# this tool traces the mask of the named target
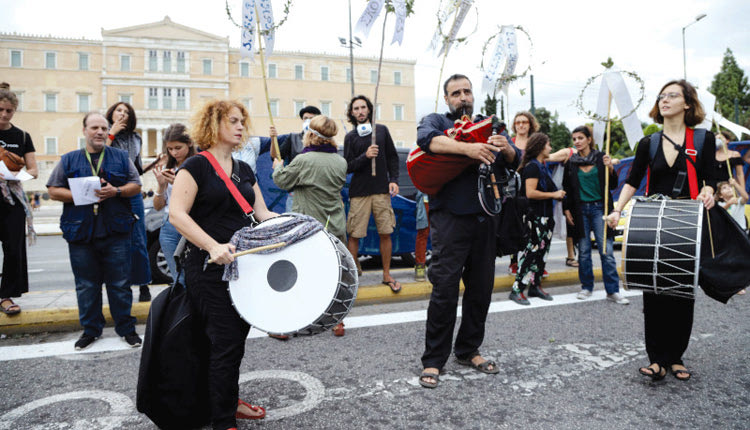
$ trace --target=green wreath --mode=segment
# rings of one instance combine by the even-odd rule
[[[607,118],[585,109],[583,105],[583,97],[586,90],[596,79],[603,76],[603,74],[609,72],[609,67],[605,71],[589,78],[580,92],[575,104],[576,107],[581,114],[592,120],[605,122],[611,120],[624,119],[636,112],[645,99],[645,83],[637,73],[628,71],[621,71],[619,72],[635,80],[639,84],[640,90],[640,97],[631,111],[619,118]]]
[[[534,45],[530,35],[521,25],[513,27],[513,28],[522,32],[527,38],[530,44],[529,57],[529,63],[526,69],[521,74],[514,74],[498,80],[494,87],[499,90],[503,85],[509,84],[515,81],[524,78],[531,71],[531,67],[533,55],[533,47]],[[483,45],[481,58],[480,69],[484,73],[484,58],[491,42],[501,34],[498,32],[489,38]]]
[[[282,26],[285,23],[289,16],[291,6],[293,0],[286,0],[283,11],[284,15],[282,19],[276,24],[271,28],[267,30],[260,30],[260,33],[265,36],[266,35]],[[245,27],[235,21],[231,13],[229,5],[228,0],[225,0],[225,7],[227,15],[230,21],[237,27],[245,31]]]

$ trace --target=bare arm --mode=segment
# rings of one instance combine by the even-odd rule
[[[24,159],[27,173],[33,176],[35,179],[38,178],[38,168],[35,156],[35,152],[28,152],[24,155]]]
[[[526,197],[529,199],[536,200],[556,199],[561,200],[565,195],[565,191],[560,190],[553,192],[548,192],[540,191],[536,189],[538,182],[538,178],[525,178]]]
[[[613,211],[606,217],[606,222],[609,224],[610,228],[615,228],[618,222],[621,215],[621,212],[630,199],[633,197],[637,189],[628,183],[624,184],[619,197],[618,201],[615,203]]]
[[[49,186],[48,189],[48,194],[52,200],[59,201],[65,203],[73,203],[72,193],[70,189],[62,187],[57,187]]]

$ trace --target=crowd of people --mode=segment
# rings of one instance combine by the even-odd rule
[[[133,285],[140,287],[139,301],[149,301],[151,276],[146,244],[141,176],[150,169],[158,185],[153,195],[155,209],[165,213],[159,239],[175,284],[184,285],[210,346],[208,366],[211,419],[215,429],[235,428],[237,418],[261,419],[266,410],[239,399],[239,371],[250,326],[235,311],[223,274],[236,249],[229,240],[236,231],[278,215],[267,208],[256,179],[255,159],[268,150],[274,158],[272,179],[279,188],[289,191],[286,211],[312,216],[357,259],[359,240],[366,236],[371,215],[375,220],[382,258],[382,283],[397,294],[403,287],[390,273],[391,237],[396,224],[391,198],[398,194],[399,160],[387,126],[373,123],[373,105],[367,96],[357,95],[348,104],[347,117],[353,128],[344,137],[342,157],[338,152],[338,125],[312,105],[301,109],[302,131],[279,136],[272,126],[267,137],[249,138],[249,114],[241,103],[223,100],[207,102],[196,114],[190,127],[174,123],[164,132],[162,153],[152,165],[143,168],[135,110],[126,102],[117,102],[104,113],[88,112],[81,121],[86,148],[64,154],[47,181],[49,197],[64,204],[60,224],[69,252],[83,332],[74,348],[84,350],[102,335],[103,323],[101,287],[105,284],[116,332],[132,348],[142,345],[131,313]],[[531,304],[526,296],[554,300],[541,288],[553,234],[555,205],[560,205],[568,229],[567,265],[577,267],[581,285],[578,300],[591,297],[594,286],[591,233],[601,258],[603,284],[609,301],[624,305],[613,249],[614,227],[645,176],[649,183],[646,194],[697,200],[710,210],[716,202],[746,231],[743,161],[739,153],[726,150],[731,136],[693,133],[705,116],[692,86],[682,79],[663,86],[649,115],[662,126],[655,149],[651,135],[640,141],[628,178],[616,202],[611,194],[618,184],[613,157],[597,149],[590,126],[573,129],[571,146],[555,152],[531,112],[519,112],[512,121],[513,138],[504,131],[474,144],[461,143],[444,133],[460,118],[483,119],[474,113],[474,94],[470,79],[457,73],[446,80],[442,88],[448,112],[429,114],[418,123],[417,144],[425,153],[461,155],[487,165],[498,176],[509,169],[521,175],[519,198],[528,201],[522,220],[529,235],[520,256],[512,255],[511,268],[516,277],[508,299],[522,306]],[[448,181],[436,194],[418,193],[416,201],[417,236],[415,278],[431,282],[420,385],[436,389],[441,372],[452,352],[458,363],[491,375],[499,372],[498,364],[479,353],[494,285],[498,220],[484,210],[477,191],[478,170],[474,165]],[[681,358],[690,340],[695,299],[643,292],[645,340],[649,363],[638,372],[656,381],[670,372],[682,382],[692,377]],[[32,210],[19,181],[0,179],[0,233],[4,255],[0,300],[2,312],[11,315],[22,311],[13,299],[28,291],[25,228],[33,235]],[[32,177],[38,175],[31,136],[10,123],[19,101],[6,85],[0,89],[0,141],[4,150],[15,155]],[[77,204],[72,180],[97,176],[96,204]],[[554,160],[563,164],[562,182],[556,184],[546,164]],[[347,214],[340,194],[350,173],[350,208]],[[464,286],[461,322],[453,339],[461,281]],[[427,238],[432,239],[432,264],[427,271],[425,257]],[[178,266],[174,255],[182,238],[187,241]],[[335,336],[344,336],[343,321],[333,328]],[[239,191],[235,196],[223,176]],[[252,208],[247,214],[239,199]]]

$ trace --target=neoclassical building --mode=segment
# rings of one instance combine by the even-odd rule
[[[0,81],[8,82],[19,97],[19,108],[12,122],[30,133],[35,145],[40,167],[40,178],[25,184],[26,191],[43,191],[49,173],[62,154],[84,145],[81,120],[84,112],[95,110],[103,112],[116,101],[127,101],[135,108],[138,120],[138,130],[143,139],[143,158],[151,158],[161,151],[161,134],[173,122],[186,123],[201,104],[213,98],[231,98],[240,100],[251,113],[252,134],[267,135],[270,122],[268,111],[269,104],[278,133],[296,132],[302,126],[297,113],[304,105],[317,105],[323,113],[337,120],[342,127],[337,139],[343,144],[344,128],[352,129],[346,120],[346,109],[351,93],[349,57],[318,52],[276,52],[265,62],[270,103],[266,104],[259,58],[256,54],[255,62],[242,58],[238,48],[230,47],[228,39],[176,23],[165,17],[162,21],[125,28],[102,30],[102,40],[75,39],[0,33]],[[383,60],[377,110],[377,120],[388,126],[397,146],[411,146],[416,138],[414,75],[415,60]],[[377,58],[354,58],[356,93],[373,98],[377,76]]]

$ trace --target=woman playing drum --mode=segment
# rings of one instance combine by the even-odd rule
[[[186,160],[176,175],[171,196],[169,222],[189,241],[184,258],[185,279],[188,295],[210,341],[208,381],[211,403],[211,421],[214,429],[222,430],[236,427],[236,418],[258,419],[265,417],[265,409],[238,400],[238,386],[239,370],[245,347],[245,341],[250,327],[237,313],[232,304],[228,290],[228,283],[222,280],[224,265],[232,261],[235,247],[228,243],[235,231],[252,224],[252,217],[246,217],[225,183],[216,173],[206,156],[196,155]],[[242,195],[254,209],[254,219],[261,221],[278,215],[267,209],[254,175],[249,165],[239,160],[234,170],[231,153],[247,139],[248,113],[241,103],[234,101],[210,101],[195,116],[191,134],[198,146],[215,158],[223,171],[230,176]],[[208,255],[217,263],[204,265]]]
[[[648,170],[647,195],[660,194],[674,198],[684,198],[702,201],[707,210],[714,206],[714,190],[716,183],[714,164],[715,139],[712,133],[705,133],[705,139],[702,143],[693,141],[694,132],[692,128],[702,122],[705,114],[693,86],[685,80],[673,80],[663,86],[650,113],[655,122],[663,124],[663,133],[656,151],[650,151],[651,136],[646,136],[639,142],[631,171],[612,213],[606,219],[612,229],[617,225],[622,209],[633,196]],[[668,367],[677,379],[686,381],[692,377],[683,364],[682,356],[688,345],[692,329],[694,306],[693,298],[643,292],[646,349],[651,365],[639,369],[640,373],[657,381],[665,377]]]

